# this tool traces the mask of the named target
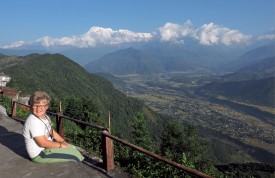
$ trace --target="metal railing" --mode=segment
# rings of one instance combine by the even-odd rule
[[[56,123],[57,131],[64,139],[64,128],[63,124],[64,120],[62,119],[66,119],[75,122],[79,124],[83,124],[87,126],[90,126],[98,130],[102,131],[101,135],[102,155],[103,164],[103,168],[108,172],[114,169],[115,168],[114,157],[113,141],[119,142],[120,143],[132,148],[153,158],[164,162],[172,166],[180,169],[191,175],[195,175],[199,177],[208,178],[213,177],[211,176],[191,168],[185,166],[173,161],[161,156],[142,148],[128,142],[113,135],[109,132],[109,129],[93,124],[78,120],[77,119],[66,116],[65,116],[60,112],[56,113],[48,111],[47,110],[47,114],[52,115],[56,117]],[[17,108],[17,104],[29,108],[31,107],[29,106],[16,101],[13,101],[12,104],[11,117],[16,120],[22,123],[24,122],[23,120],[17,117],[16,118]]]

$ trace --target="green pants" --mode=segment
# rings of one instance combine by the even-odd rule
[[[69,148],[59,148],[45,149],[42,151],[41,151],[39,155],[32,159],[33,162],[42,163],[48,163],[67,162],[71,161],[76,162],[80,162],[84,160],[84,158],[78,150],[72,145],[71,144]]]

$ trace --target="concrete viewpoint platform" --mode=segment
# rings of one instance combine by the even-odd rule
[[[0,177],[3,178],[40,178],[38,177],[49,178],[57,177],[64,178],[84,178],[91,177],[95,178],[116,177],[127,177],[125,173],[119,172],[114,171],[111,175],[106,173],[100,168],[92,165],[87,162],[77,164],[73,162],[63,163],[45,164],[41,164],[32,162],[28,159],[28,155],[25,148],[24,137],[23,139],[22,130],[23,126],[19,123],[0,112]]]

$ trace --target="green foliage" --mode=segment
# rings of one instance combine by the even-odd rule
[[[218,174],[218,172],[214,166],[214,164],[208,159],[204,153],[207,149],[204,142],[200,139],[197,131],[195,127],[191,125],[183,126],[179,121],[174,119],[170,119],[167,124],[166,128],[163,130],[161,138],[160,153],[164,156],[172,160],[182,164],[188,167],[196,169],[203,172],[208,173],[212,175]],[[176,176],[179,173],[175,173]]]
[[[250,103],[267,106],[274,107],[275,105],[274,99],[275,95],[274,84],[275,77],[270,77],[272,78],[268,78],[256,80],[236,81],[232,82],[220,82],[210,83],[205,85],[196,90],[197,93],[212,96],[217,96],[221,95],[230,98],[230,99],[244,101]]]
[[[205,150],[204,143],[199,139],[198,134],[195,128],[192,125],[184,126],[177,120],[173,119],[169,120],[166,126],[161,135],[162,141],[161,146],[159,152],[167,158],[191,168],[199,170],[210,175],[220,175],[213,163],[204,157],[203,153]],[[123,146],[120,144],[115,144],[115,152],[118,153],[115,158],[115,159],[119,166],[123,168],[128,172],[136,177],[192,177],[185,172],[170,165],[164,163],[153,158],[149,157],[144,154],[127,147]],[[148,126],[144,123],[144,119],[142,113],[135,113],[133,116],[133,122],[131,125],[131,129],[132,137],[131,142],[135,144],[145,148],[150,149],[150,143],[151,141],[147,139],[147,132]]]
[[[246,163],[242,164],[234,163],[230,163],[232,164],[222,165],[217,165],[217,167],[220,171],[224,173],[224,177],[257,177],[274,178],[275,166],[271,164],[259,163]]]
[[[139,113],[135,113],[132,118],[131,129],[132,136],[131,143],[132,143],[143,148],[148,150],[152,150],[152,143],[150,135],[148,128],[148,127],[145,122],[143,113],[137,112]]]
[[[98,108],[94,102],[90,99],[86,99],[78,98],[74,96],[70,96],[72,97],[66,97],[64,102],[64,115],[84,121],[90,123],[94,123],[98,125],[105,126],[105,128],[107,124],[101,119],[100,119],[101,114]]]
[[[67,139],[74,143],[78,142],[77,141],[77,135],[82,134],[83,134],[84,131],[78,126],[75,122],[71,121],[65,119],[64,122],[64,133]]]
[[[8,114],[11,113],[11,106],[12,104],[10,99],[4,96],[3,98],[3,102],[2,100],[1,105],[6,109],[6,113]]]
[[[145,53],[139,50],[132,48],[126,48],[128,49],[123,49],[109,54],[104,56],[101,60],[94,61],[85,66],[85,67],[88,71],[95,72],[104,72],[114,74],[122,75],[134,73],[141,74],[146,74],[163,72],[164,71],[164,67],[160,62],[160,61],[153,57],[148,55]]]
[[[183,144],[184,146],[182,147],[188,159],[191,160],[195,164],[201,160],[204,156],[203,153],[206,149],[206,147],[205,145],[199,137],[198,133],[195,127],[191,125],[188,125],[184,127],[184,134],[185,140],[184,138]]]
[[[9,86],[20,90],[22,95],[29,95],[35,91],[40,90],[46,91],[50,95],[53,100],[52,102],[53,110],[58,111],[59,101],[63,101],[62,106],[66,108],[68,104],[68,108],[66,111],[72,116],[83,119],[84,118],[89,118],[88,121],[98,122],[103,125],[107,125],[108,112],[111,111],[111,123],[112,133],[116,134],[120,133],[125,138],[129,137],[130,132],[127,128],[130,124],[130,117],[136,112],[142,112],[144,105],[143,103],[135,99],[128,97],[114,88],[111,83],[104,79],[88,72],[79,65],[62,55],[58,54],[31,54],[20,58],[22,62],[9,66],[2,71],[13,79],[8,84]],[[157,116],[148,111],[145,115],[146,120],[152,123],[149,125],[154,125],[150,120],[158,120]],[[81,103],[79,105],[69,102],[69,100],[73,100],[78,103]],[[75,109],[71,106],[74,106],[78,109]],[[83,111],[83,115],[79,113]],[[75,98],[71,98],[72,95]],[[66,102],[67,99],[69,103]]]
[[[100,149],[101,139],[101,132],[95,129],[90,127],[91,126],[78,125],[74,122],[66,120],[65,119],[64,125],[66,138],[72,143],[79,146],[84,149],[90,153],[97,154],[99,155],[101,151]],[[94,124],[99,125],[103,125],[102,121],[100,120],[99,119],[100,114],[96,106],[91,99],[83,99],[72,96],[70,97],[66,97],[63,103],[64,116],[65,115],[71,117],[75,119]]]
[[[226,144],[218,140],[214,140],[210,142],[211,145],[209,146],[213,149],[209,150],[207,150],[207,154],[214,160],[218,162],[225,163],[232,162],[232,158],[230,158],[234,155],[235,156],[237,155],[235,153],[239,150],[233,145]],[[246,155],[242,154],[242,158],[245,162]]]
[[[250,57],[248,60],[250,64],[246,64],[246,67],[241,68],[235,72],[230,74],[224,75],[221,77],[223,81],[235,81],[254,80],[267,78],[274,77],[275,67],[275,55],[274,53],[272,57],[262,58],[259,60],[252,61]]]
[[[94,154],[101,155],[101,136],[101,132],[95,129],[90,127],[86,127],[85,130],[81,129],[78,128],[77,130],[70,130],[67,136],[69,141],[82,148],[89,152],[90,154]]]
[[[82,100],[79,98],[74,97],[70,97],[65,99],[65,105],[64,114],[70,117],[77,118],[82,116],[82,112],[83,108]]]
[[[43,55],[35,54],[24,57],[24,61],[17,65],[5,69],[5,73],[11,76],[12,80],[9,84],[13,87],[20,89],[24,94],[28,95],[37,90],[43,90],[49,93],[52,98],[51,110],[58,111],[59,102],[62,101],[63,110],[65,115],[91,123],[95,123],[102,126],[106,125],[108,111],[111,111],[111,129],[113,134],[121,135],[124,139],[126,138],[135,144],[144,148],[151,150],[157,149],[152,147],[151,133],[159,132],[154,125],[160,124],[160,119],[151,110],[145,107],[142,103],[135,99],[127,97],[112,86],[111,83],[95,75],[87,73],[82,67],[64,57],[58,54],[53,55],[47,54]],[[219,175],[212,162],[208,160],[204,153],[207,149],[204,142],[203,143],[193,125],[183,126],[178,120],[169,120],[165,128],[161,134],[161,143],[159,151],[163,156],[187,166],[201,171],[211,175]],[[115,159],[118,164],[137,177],[188,177],[184,172],[131,149],[123,146],[119,144],[115,144]],[[92,128],[76,124],[73,122],[65,120],[65,135],[69,141],[91,152],[100,154],[100,144],[101,137],[100,132]],[[17,114],[25,118],[28,116],[29,112],[18,110]],[[6,103],[7,106],[12,104]]]
[[[117,161],[121,167],[123,167],[129,172],[133,175],[140,177],[144,176],[145,172],[148,172],[148,167],[150,167],[150,158],[139,152],[127,147],[124,147],[120,144],[116,144],[115,147],[116,152],[118,152],[118,156],[116,158]],[[130,126],[131,136],[131,143],[148,150],[152,150],[152,145],[150,134],[148,130],[148,127],[145,122],[143,113],[137,112],[132,117],[132,122]]]
[[[195,169],[195,167],[192,163],[188,161],[185,153],[182,153],[181,161],[180,162],[184,165],[190,168]]]
[[[30,111],[22,110],[17,110],[17,117],[23,118],[24,119],[28,119],[26,118],[30,115]]]

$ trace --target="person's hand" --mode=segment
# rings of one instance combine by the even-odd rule
[[[64,143],[60,143],[60,145],[61,147],[59,148],[69,148],[69,144],[68,146],[67,142],[62,142]]]

